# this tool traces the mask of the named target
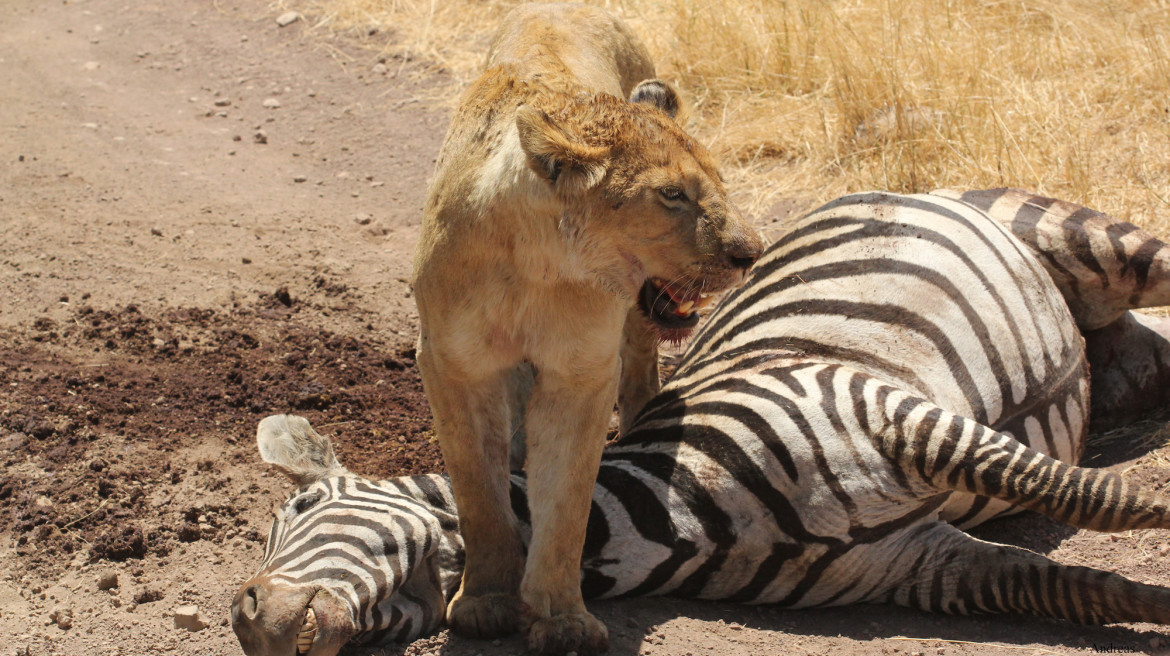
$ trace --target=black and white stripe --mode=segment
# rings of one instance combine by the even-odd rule
[[[436,556],[438,578],[421,589],[428,591],[449,587],[450,582],[443,580],[443,572],[458,571],[462,565],[462,543],[458,536],[453,497],[446,479],[435,475],[410,477],[375,483],[351,474],[328,478],[295,491],[279,509],[270,530],[263,560],[256,578],[275,586],[312,584],[327,589],[348,606],[363,643],[398,641],[417,635],[422,627],[433,627],[442,619],[443,601],[402,588],[413,573],[421,573],[423,561]]]
[[[950,193],[932,195],[861,194],[840,199],[795,222],[759,262],[745,285],[724,299],[689,347],[675,376],[643,410],[631,431],[606,450],[597,480],[582,563],[583,591],[593,597],[663,594],[802,607],[885,601],[949,613],[1016,612],[1087,622],[1150,621],[1170,624],[1170,589],[1136,583],[1103,571],[1063,566],[1024,550],[977,541],[958,530],[1007,510],[1031,509],[1079,527],[1113,531],[1170,526],[1167,500],[1133,487],[1117,474],[1073,466],[1082,451],[1088,422],[1089,382],[1083,338],[1050,272],[1055,261],[1067,270],[1070,244],[1109,242],[1096,231],[1126,233],[1136,254],[1151,252],[1149,266],[1123,248],[1106,251],[1120,263],[1086,263],[1084,251],[1075,255],[1083,271],[1105,271],[1107,283],[1071,301],[1080,318],[1106,303],[1125,311],[1158,295],[1134,296],[1135,285],[1154,290],[1170,277],[1160,264],[1167,248],[1108,222],[1082,222],[1091,235],[1043,238],[1045,230],[1072,231],[1065,219],[1028,222],[1032,242],[1010,234],[1029,199],[1009,204],[1003,192],[982,206]],[[360,510],[396,539],[425,521],[401,496],[412,496],[438,516],[451,519],[451,494],[446,479],[432,477],[425,492],[403,480],[383,482],[388,497],[367,497],[386,512],[340,499],[307,512],[289,538],[275,529],[268,561],[309,563],[301,548],[327,549],[346,523],[312,515]],[[402,578],[411,556],[350,564],[383,569],[382,579]],[[514,476],[512,502],[519,520],[527,521],[525,479]],[[458,570],[443,573],[442,593],[449,596],[458,580]],[[334,574],[319,567],[296,574],[297,580]],[[411,625],[415,632],[435,629],[438,619]],[[343,488],[331,478],[308,490]],[[354,601],[361,613],[380,601]],[[344,491],[359,489],[350,473]],[[399,542],[408,554],[422,547]]]

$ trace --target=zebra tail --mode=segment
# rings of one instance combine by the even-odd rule
[[[1104,624],[1120,622],[1141,622],[1170,623],[1170,589],[1136,582],[1116,574],[1085,567],[1063,565],[1024,549],[981,541],[950,525],[939,522],[926,529],[929,535],[918,535],[913,543],[916,548],[899,555],[900,560],[910,561],[910,577],[896,586],[881,600],[930,611],[955,614],[1000,613],[1028,614],[1067,620],[1085,624]]]
[[[1016,506],[1029,509],[1076,527],[1111,532],[1147,528],[1170,528],[1170,499],[1140,489],[1113,472],[1070,465],[1025,446],[1008,433],[999,432],[971,419],[948,412],[928,401],[893,388],[887,388],[881,427],[874,435],[876,447],[909,477],[915,477],[934,490],[965,492],[1002,500]]]

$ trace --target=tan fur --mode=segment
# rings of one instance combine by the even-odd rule
[[[731,204],[710,156],[667,115],[678,99],[658,81],[634,87],[655,74],[646,51],[625,25],[603,10],[577,5],[525,5],[511,12],[495,41],[484,72],[466,92],[451,124],[430,190],[415,263],[417,299],[421,324],[418,359],[462,520],[468,555],[461,590],[447,612],[454,629],[484,637],[518,629],[528,613],[530,647],[546,653],[604,651],[608,643],[604,626],[584,610],[578,580],[585,525],[606,427],[617,393],[622,351],[628,359],[621,412],[630,416],[657,389],[656,336],[630,306],[648,277],[677,281],[708,293],[738,284],[763,245]],[[527,435],[530,506],[534,531],[527,562],[507,494],[508,437],[523,414]],[[528,407],[508,387],[525,378],[514,373],[529,362],[535,371]],[[686,193],[683,201],[672,201],[662,189],[674,187]],[[631,93],[656,104],[622,100]]]

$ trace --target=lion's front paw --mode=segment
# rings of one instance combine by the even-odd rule
[[[528,649],[544,656],[562,656],[570,652],[575,652],[582,656],[591,656],[604,653],[609,649],[608,631],[603,623],[587,612],[583,611],[556,615],[534,621],[529,630],[527,638]]]
[[[452,629],[460,634],[477,638],[493,638],[507,636],[518,631],[528,610],[527,605],[516,595],[494,593],[476,596],[458,595],[449,605],[447,611],[447,620]]]

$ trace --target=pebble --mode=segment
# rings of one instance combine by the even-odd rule
[[[226,98],[221,98],[214,101],[214,105],[218,107],[224,107],[229,106],[233,103],[230,99]]]
[[[376,74],[380,74],[385,75],[388,71],[388,67],[383,63],[379,63],[372,67],[372,72]]]
[[[280,15],[276,18],[276,22],[279,27],[285,27],[295,22],[300,18],[300,14],[294,11],[290,11]]]
[[[268,137],[267,133],[263,130],[258,130],[253,137],[255,143],[260,144],[268,144]]]
[[[302,183],[306,181],[308,177],[301,175],[293,177],[294,182],[298,183]]]
[[[98,69],[102,65],[98,62],[94,61],[88,61],[83,64],[84,70],[91,71]]]
[[[372,219],[371,215],[365,213],[361,213],[354,216],[354,221],[360,225],[367,225],[371,223]]]
[[[98,590],[110,590],[118,587],[119,583],[117,573],[113,571],[107,571],[99,575],[97,583]]]
[[[69,609],[54,609],[49,615],[48,619],[50,624],[55,623],[61,630],[67,630],[71,628],[73,623],[72,611]]]
[[[185,629],[191,632],[197,632],[207,627],[208,623],[201,617],[198,607],[194,605],[186,605],[175,608],[174,615],[174,625],[176,629]]]
[[[262,106],[266,108],[273,109],[278,108],[282,105],[279,100],[275,98],[267,98],[262,102]]]

